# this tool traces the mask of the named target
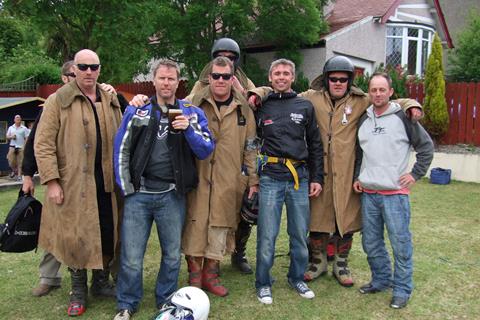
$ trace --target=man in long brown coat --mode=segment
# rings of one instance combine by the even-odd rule
[[[211,54],[212,59],[221,56],[225,57],[231,60],[234,66],[234,70],[232,90],[236,91],[246,97],[247,91],[255,88],[254,84],[247,76],[240,66],[240,48],[238,44],[234,39],[228,38],[221,38],[216,40],[212,47]],[[231,262],[233,267],[243,273],[248,274],[254,273],[246,257],[246,249],[253,225],[241,218],[234,233],[230,234],[227,239],[228,246],[234,245],[235,249],[231,255]],[[211,60],[203,69],[200,74],[199,79],[195,84],[188,96],[194,96],[200,93],[203,89],[209,85],[209,76],[212,66]],[[237,213],[241,210],[237,207],[236,211]]]
[[[239,217],[237,209],[242,199],[243,191],[238,185],[249,185],[251,196],[257,189],[258,181],[254,164],[256,152],[255,138],[256,134],[254,115],[243,96],[233,89],[233,64],[226,57],[216,57],[212,63],[212,67],[209,77],[209,85],[203,89],[196,95],[187,97],[193,104],[202,108],[209,122],[209,128],[216,144],[214,152],[205,160],[197,160],[197,165],[199,176],[199,183],[197,189],[191,192],[188,199],[186,223],[182,241],[182,247],[187,259],[189,271],[189,281],[190,285],[201,287],[219,296],[224,296],[228,294],[228,290],[220,284],[218,272],[220,263],[226,250],[227,234],[237,227]]]
[[[40,246],[52,254],[61,262],[69,267],[72,280],[72,289],[68,311],[69,316],[78,316],[85,312],[87,289],[87,278],[86,269],[93,269],[92,294],[115,296],[115,291],[108,282],[108,266],[113,257],[117,240],[116,230],[118,215],[115,197],[112,156],[114,136],[121,120],[121,111],[117,98],[99,88],[97,81],[100,70],[100,62],[96,53],[85,48],[76,54],[74,60],[75,81],[65,85],[47,99],[36,133],[35,148],[41,183],[47,185],[39,242]]]

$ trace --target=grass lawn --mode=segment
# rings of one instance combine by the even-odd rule
[[[400,310],[389,309],[390,293],[382,293],[366,296],[358,294],[358,287],[369,281],[370,274],[365,255],[361,249],[360,234],[355,235],[350,264],[356,282],[353,288],[341,288],[330,274],[310,284],[317,297],[312,300],[306,300],[298,296],[286,283],[286,275],[289,263],[286,225],[283,226],[277,243],[276,258],[273,273],[277,280],[273,287],[273,304],[269,306],[262,305],[256,300],[253,275],[240,275],[231,268],[228,257],[221,266],[224,283],[231,291],[227,298],[210,297],[211,304],[210,319],[407,319],[480,319],[480,184],[454,182],[446,186],[431,185],[425,179],[416,185],[411,196],[412,212],[411,228],[414,236],[414,274],[415,290],[407,308]],[[37,253],[13,254],[0,253],[0,319],[67,319],[66,309],[70,284],[68,271],[62,266],[64,278],[61,288],[48,296],[39,298],[32,297],[30,291],[38,282],[38,263],[43,252],[39,249]],[[144,270],[144,284],[145,296],[135,319],[150,319],[155,312],[153,291],[160,258],[158,242],[154,231],[148,246]],[[79,319],[112,319],[115,313],[115,301],[89,297],[87,312]],[[0,217],[2,221],[15,200],[17,191],[0,191]],[[247,251],[251,262],[255,262],[255,229]],[[187,284],[186,263],[182,263],[182,269],[179,281],[181,287]],[[39,199],[43,199],[43,190],[38,186],[36,194]]]

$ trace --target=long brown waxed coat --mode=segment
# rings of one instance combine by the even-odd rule
[[[313,103],[324,149],[324,182],[323,189],[319,196],[310,200],[311,217],[310,222],[310,231],[315,232],[335,233],[337,223],[340,235],[361,230],[361,224],[360,195],[353,191],[353,173],[355,158],[355,149],[358,120],[370,104],[368,96],[361,90],[353,86],[345,97],[337,101],[334,107],[328,91],[321,86],[321,76],[312,82],[312,89],[299,94]],[[406,110],[411,107],[422,107],[413,99],[398,99],[397,102]],[[260,87],[250,91],[264,98],[271,89]],[[342,124],[344,112],[351,109],[351,113],[346,115],[347,125]],[[332,136],[330,145],[328,135]]]
[[[258,184],[258,179],[255,168],[256,149],[254,144],[256,133],[254,116],[245,99],[235,92],[233,102],[227,107],[221,107],[222,113],[218,110],[211,95],[209,85],[196,95],[185,98],[203,109],[208,120],[210,130],[215,142],[215,151],[206,159],[197,161],[197,166],[199,181],[197,188],[188,195],[186,224],[183,236],[182,247],[186,255],[203,256],[203,245],[205,241],[206,234],[197,234],[191,230],[200,230],[195,225],[198,220],[204,221],[208,219],[208,226],[236,228],[239,221],[238,209],[241,202],[246,183],[250,186]],[[245,119],[245,125],[238,125],[238,117],[237,108],[240,108],[242,114]],[[247,166],[249,177],[242,175],[241,169],[242,163]]]
[[[39,239],[39,245],[52,254],[60,261],[71,268],[103,269],[100,229],[97,204],[94,171],[96,132],[94,114],[89,102],[79,89],[74,80],[61,88],[47,99],[37,130],[35,142],[35,153],[42,185],[53,179],[58,179],[64,193],[64,203],[58,206],[45,196]],[[96,103],[102,140],[102,166],[106,193],[111,191],[114,223],[114,249],[117,243],[118,212],[114,189],[113,156],[113,140],[121,119],[121,111],[117,98],[100,89],[101,101]]]

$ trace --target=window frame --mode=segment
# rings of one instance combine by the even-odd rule
[[[410,41],[417,41],[416,56],[415,75],[423,76],[426,68],[426,64],[429,54],[430,56],[434,33],[436,32],[435,28],[429,25],[399,22],[387,22],[386,27],[385,47],[387,50],[388,39],[402,39],[401,64],[402,67],[407,66],[408,70],[408,57]],[[422,71],[423,42],[427,42],[428,47],[427,52],[427,59],[425,59],[425,64]],[[402,28],[402,32],[401,35],[388,35],[389,28],[395,28],[393,27]],[[417,36],[409,36],[408,33],[409,29],[414,29],[418,30]],[[426,38],[423,37],[425,32],[429,33]],[[385,64],[386,62],[386,49],[385,51]]]

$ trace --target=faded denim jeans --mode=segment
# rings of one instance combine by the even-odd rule
[[[259,212],[257,224],[257,250],[256,281],[255,285],[257,289],[266,286],[271,287],[273,282],[270,272],[274,262],[275,246],[280,227],[283,205],[285,202],[287,214],[287,232],[289,236],[290,254],[290,266],[287,276],[293,284],[302,281],[308,262],[307,234],[310,220],[309,202],[308,193],[308,179],[300,179],[300,185],[298,190],[294,190],[294,180],[285,181],[277,180],[263,174],[260,178],[259,205]]]
[[[121,240],[120,267],[117,282],[117,306],[118,310],[126,309],[135,312],[143,295],[143,263],[147,242],[149,238],[153,221],[155,221],[162,254],[160,266],[156,281],[155,293],[157,307],[161,304],[176,290],[181,261],[181,238],[185,217],[185,198],[176,194],[175,189],[169,192],[156,194],[142,193],[136,193],[126,197],[121,230]]]
[[[385,195],[369,193],[362,193],[362,218],[363,228],[362,243],[371,270],[372,278],[371,282],[374,287],[381,290],[386,288],[393,287],[393,296],[404,297],[409,298],[413,289],[413,282],[412,278],[413,270],[413,249],[411,233],[409,229],[410,219],[410,207],[408,195]],[[386,226],[389,239],[393,250],[394,262],[394,272],[392,276],[391,260],[385,246],[384,235],[384,225]]]

